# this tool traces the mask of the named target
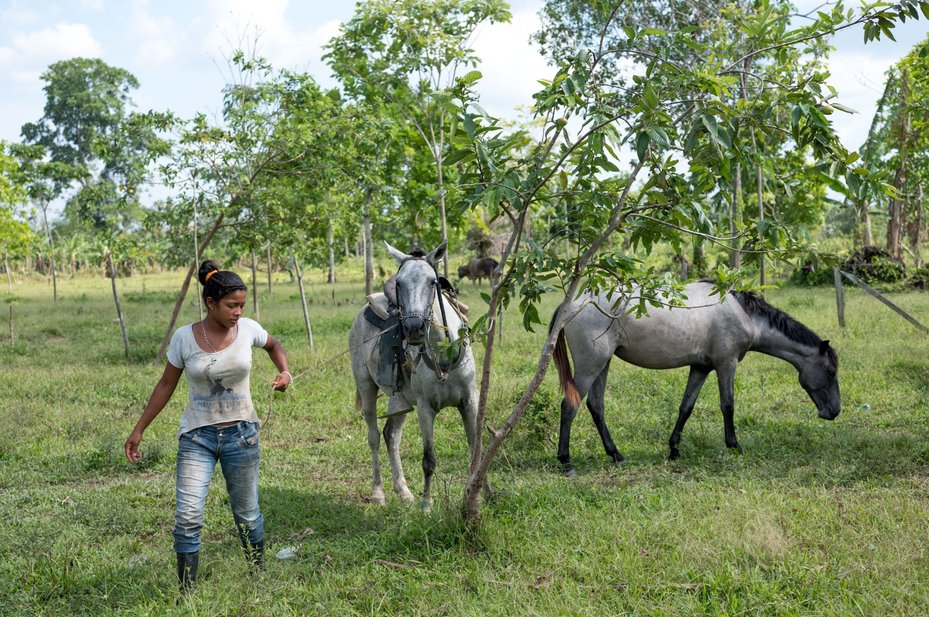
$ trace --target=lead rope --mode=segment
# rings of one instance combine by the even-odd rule
[[[299,378],[334,362],[346,354],[350,353],[356,349],[392,330],[400,325],[399,322],[391,326],[366,339],[354,347],[352,347],[330,358],[324,362],[295,375],[291,379],[288,390],[295,381]],[[261,424],[262,428],[266,431],[272,415],[274,394],[275,391],[272,386],[270,389],[267,408],[265,419]],[[271,433],[268,433],[269,438]]]

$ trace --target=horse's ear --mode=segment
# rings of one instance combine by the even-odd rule
[[[396,261],[400,264],[410,258],[410,256],[400,251],[385,241],[385,244],[389,253],[393,256]]]
[[[443,240],[443,242],[427,256],[427,261],[434,266],[445,257],[447,246],[447,240]]]
[[[829,348],[829,340],[823,340],[820,345],[819,349],[821,354],[825,354]]]

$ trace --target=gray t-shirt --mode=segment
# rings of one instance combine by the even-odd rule
[[[215,353],[207,352],[200,348],[193,334],[193,325],[180,327],[173,334],[167,354],[168,361],[174,366],[183,370],[186,374],[189,386],[189,401],[180,421],[179,435],[200,427],[226,422],[243,420],[257,423],[258,419],[250,394],[250,372],[252,361],[252,347],[264,347],[268,339],[268,334],[256,321],[243,317],[238,320],[236,338],[229,346]]]

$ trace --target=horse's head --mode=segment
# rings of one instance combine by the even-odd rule
[[[432,320],[433,304],[437,291],[437,276],[436,265],[445,255],[447,243],[443,241],[438,247],[428,254],[421,257],[405,254],[385,242],[390,253],[400,265],[396,275],[396,293],[403,333],[408,342],[415,345],[424,343],[428,334],[428,327]]]
[[[838,365],[838,356],[827,340],[820,344],[818,352],[807,358],[800,368],[799,379],[801,385],[811,398],[817,407],[820,418],[830,420],[835,419],[839,414],[841,406],[841,399],[837,375]]]

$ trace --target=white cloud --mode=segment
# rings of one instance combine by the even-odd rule
[[[550,79],[555,71],[529,42],[529,36],[540,28],[539,19],[534,10],[513,12],[511,23],[485,25],[477,35],[473,47],[481,61],[478,68],[484,76],[477,86],[481,96],[480,104],[492,115],[502,117],[512,117],[516,105],[528,107],[533,104],[532,95],[541,89],[538,79]]]
[[[19,82],[30,81],[38,81],[40,74],[51,64],[57,61],[74,57],[100,57],[101,47],[86,24],[61,22],[53,26],[30,32],[14,34],[11,45],[0,48],[0,72],[12,81]]]
[[[860,51],[847,52],[833,52],[829,60],[829,64],[831,76],[829,82],[837,91],[837,101],[843,105],[855,110],[856,114],[848,114],[837,111],[831,118],[844,147],[855,150],[865,141],[875,111],[886,81],[885,73],[896,61],[891,58],[878,58]]]
[[[164,66],[177,58],[184,38],[182,29],[170,18],[153,16],[149,11],[149,0],[135,0],[133,4],[129,27],[135,47],[135,53],[138,63],[150,66]]]

